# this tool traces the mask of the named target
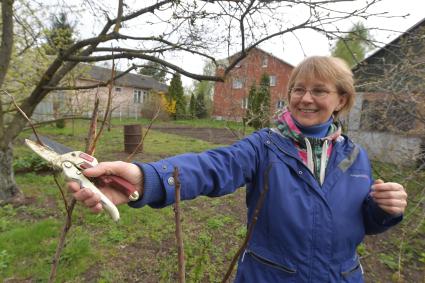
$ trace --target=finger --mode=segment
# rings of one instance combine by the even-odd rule
[[[403,186],[397,183],[394,183],[389,182],[385,183],[381,183],[372,185],[372,190],[375,191],[404,191],[404,190]]]
[[[103,175],[114,175],[121,176],[129,173],[129,170],[137,172],[135,169],[139,170],[137,166],[133,164],[120,161],[116,161],[112,162],[102,162],[97,165],[97,166],[84,170],[84,175],[88,176],[89,177],[97,177]]]
[[[85,188],[82,188],[73,194],[74,198],[78,201],[82,201],[83,202],[87,199],[93,197],[94,193],[90,190]]]
[[[405,200],[397,199],[378,199],[374,201],[379,205],[391,206],[396,207],[402,208],[406,207],[407,203]]]
[[[407,199],[407,194],[403,191],[374,191],[376,192],[372,192],[371,195],[374,199]]]
[[[69,191],[73,193],[75,193],[79,191],[80,190],[80,186],[79,183],[71,181],[72,182],[68,182],[67,185]]]
[[[374,181],[374,184],[381,184],[385,182],[381,179],[378,179]]]
[[[380,208],[386,212],[392,215],[399,215],[403,213],[404,211],[405,210],[398,207],[389,206],[385,205],[379,205]]]
[[[97,165],[97,166],[90,168],[85,169],[83,172],[84,175],[88,177],[97,177],[103,175],[111,175],[113,174],[113,170],[111,169],[111,165],[113,168],[113,162],[102,162]]]
[[[91,211],[95,213],[99,213],[103,211],[103,206],[99,203],[89,209],[91,210]]]
[[[99,203],[100,205],[100,197],[96,194],[93,195],[93,196],[84,200],[84,204],[88,207],[91,208],[97,206]]]

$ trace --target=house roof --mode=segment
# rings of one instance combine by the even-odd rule
[[[131,87],[150,90],[162,91],[166,92],[168,89],[167,85],[159,82],[154,78],[149,76],[131,73],[127,73],[115,81],[115,86],[122,86]],[[87,70],[84,70],[81,79],[94,80],[100,82],[104,82],[108,81],[111,77],[111,69],[103,67],[87,65],[81,68],[87,68]],[[122,74],[124,72],[118,71],[116,75]]]
[[[262,49],[258,47],[254,47],[248,51],[248,54],[254,50],[257,50],[263,53],[275,58],[282,63],[288,65],[292,67],[294,67],[293,65],[276,56],[271,53],[267,52]],[[221,62],[226,65],[229,64],[229,59],[231,59],[231,58],[236,56],[241,53],[239,52],[237,52],[229,57],[218,61],[220,65]]]
[[[354,70],[361,66],[361,65],[366,63],[372,58],[379,55],[380,53],[385,51],[386,50],[390,47],[395,46],[398,41],[404,37],[410,34],[410,33],[418,28],[423,25],[425,26],[425,18],[424,18],[418,22],[407,30],[394,39],[383,47],[376,50],[357,64],[352,68]]]
[[[256,47],[253,48],[260,50],[259,51],[269,55],[270,56],[275,58],[279,60],[279,61],[292,67],[294,67],[293,65],[276,56],[271,53],[267,52],[260,48]]]

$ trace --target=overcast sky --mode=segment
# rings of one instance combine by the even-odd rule
[[[385,11],[392,15],[410,15],[404,18],[397,17],[395,18],[372,18],[365,22],[365,25],[370,28],[378,28],[382,29],[393,30],[394,32],[378,30],[372,30],[371,32],[374,38],[379,42],[383,42],[388,43],[403,32],[418,22],[425,17],[425,0],[385,0],[374,6],[373,11]],[[325,37],[314,32],[306,31],[299,36],[303,44],[304,54],[296,40],[288,41],[283,44],[278,42],[270,42],[262,46],[263,49],[272,53],[276,56],[294,65],[298,64],[305,56],[320,55],[330,55],[331,43]]]
[[[387,32],[380,30],[374,30],[371,32],[374,38],[379,42],[388,43],[393,39],[425,17],[425,0],[385,0],[373,6],[370,12],[388,12],[389,15],[398,16],[409,15],[403,18],[399,17],[391,18],[377,18],[377,16],[363,23],[369,28],[378,28],[382,29],[393,30],[393,32]],[[305,56],[320,55],[329,55],[333,42],[329,42],[324,36],[312,31],[296,31],[299,41],[290,35],[287,36],[283,39],[278,39],[272,40],[260,46],[264,50],[293,65],[298,64]],[[172,59],[175,64],[183,66],[186,69],[193,72],[201,73],[203,66],[197,58],[180,57]],[[78,19],[78,28],[82,38],[92,36],[86,32],[88,24],[91,19]],[[183,82],[185,86],[189,86],[193,80],[183,77]],[[347,30],[351,27],[351,23],[345,22],[349,26],[343,27],[344,26],[337,27],[343,30]],[[340,4],[351,8],[353,3],[348,2],[345,4]],[[117,1],[112,1],[114,7]],[[302,42],[302,48],[298,42]]]

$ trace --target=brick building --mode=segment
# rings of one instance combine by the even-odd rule
[[[287,83],[293,66],[286,62],[258,48],[252,48],[244,59],[237,64],[229,74],[224,82],[216,82],[214,89],[213,116],[218,119],[235,120],[240,121],[244,117],[248,103],[248,96],[250,88],[254,83],[258,85],[261,77],[265,72],[270,78],[270,93],[271,95],[270,104],[271,113],[273,113],[279,108],[283,107],[284,101],[286,95]],[[236,55],[234,55],[223,61],[230,62]],[[224,68],[218,68],[216,72],[219,74],[223,72]]]

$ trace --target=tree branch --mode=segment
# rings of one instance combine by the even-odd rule
[[[121,58],[133,59],[136,58],[143,59],[159,63],[169,68],[174,70],[179,73],[188,77],[194,79],[201,81],[202,80],[219,81],[224,81],[224,77],[215,76],[201,75],[190,72],[183,69],[169,62],[159,58],[141,53],[135,52],[125,52],[117,54],[100,56],[69,56],[66,60],[73,62],[93,62],[104,61]]]
[[[118,8],[117,17],[115,21],[114,33],[118,33],[121,27],[121,23],[123,14],[123,0],[119,0],[118,3]]]
[[[99,87],[103,87],[107,86],[113,81],[115,81],[120,78],[127,74],[133,70],[137,69],[137,66],[133,65],[133,66],[124,71],[119,73],[119,74],[105,82],[100,82],[97,84],[90,85],[84,86],[71,86],[55,87],[51,87],[47,86],[43,88],[45,89],[52,90],[80,90],[91,89]]]

